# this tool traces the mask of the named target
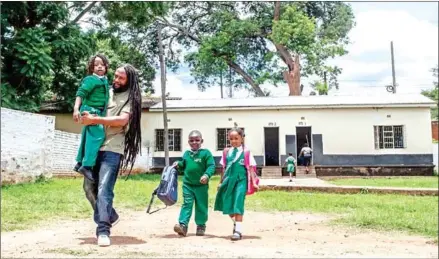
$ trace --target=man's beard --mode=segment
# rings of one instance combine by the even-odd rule
[[[115,84],[112,85],[113,91],[115,93],[119,93],[124,92],[128,90],[128,88],[125,84],[125,86],[121,86],[117,88],[113,85]]]

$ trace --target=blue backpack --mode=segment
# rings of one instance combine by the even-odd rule
[[[161,180],[159,186],[153,191],[151,199],[147,209],[147,214],[151,214],[162,209],[160,209],[150,212],[151,206],[154,200],[154,196],[157,196],[166,206],[170,206],[174,205],[177,201],[178,195],[178,172],[173,166],[169,166],[164,168],[161,176]]]

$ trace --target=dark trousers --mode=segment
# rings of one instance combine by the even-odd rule
[[[99,151],[97,158],[95,167],[93,169],[93,177],[96,183],[92,183],[88,178],[84,178],[83,188],[85,192],[86,197],[89,201],[94,211],[94,220],[97,225],[96,234],[97,236],[102,235],[110,235],[110,229],[112,225],[119,217],[114,208],[113,209],[114,188],[117,178],[122,155],[121,154],[108,151]]]

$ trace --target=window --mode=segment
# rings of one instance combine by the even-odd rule
[[[231,146],[228,138],[228,132],[232,129],[230,128],[218,128],[217,131],[217,150],[219,151],[223,150],[227,147],[229,147]],[[244,128],[241,129],[244,131]]]
[[[398,125],[396,126],[374,126],[375,148],[376,149],[386,149],[403,148],[405,147],[404,138],[404,132],[403,127],[402,125]]]
[[[168,141],[169,151],[181,151],[181,129],[168,129]],[[164,151],[164,129],[156,129],[156,151]]]

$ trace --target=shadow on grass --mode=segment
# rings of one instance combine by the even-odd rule
[[[144,244],[147,242],[146,241],[139,239],[135,237],[127,236],[112,236],[110,237],[112,245],[133,245]],[[83,241],[79,244],[82,245],[90,244],[94,245],[97,244],[97,238],[93,237],[88,237],[84,238],[78,238],[78,239]]]
[[[220,236],[209,234],[205,234],[204,237],[206,239],[210,239],[214,238],[221,239],[230,240],[231,236],[232,235],[226,236]],[[176,234],[167,234],[165,235],[160,235],[156,236],[159,238],[172,239],[185,238],[180,236],[179,236]],[[261,238],[260,236],[256,236],[244,235],[242,237],[243,240],[247,239],[252,240],[260,240]],[[189,237],[195,236],[197,235],[191,233],[186,236]]]

